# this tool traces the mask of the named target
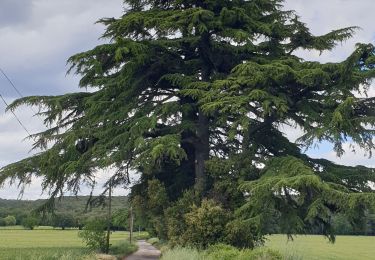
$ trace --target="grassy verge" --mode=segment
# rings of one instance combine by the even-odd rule
[[[93,259],[93,253],[86,249],[81,247],[51,247],[45,248],[11,248],[1,249],[0,254],[0,259],[5,260],[65,260],[84,260]]]
[[[129,255],[136,251],[137,251],[138,247],[137,245],[128,241],[120,241],[122,242],[118,242],[111,246],[109,254],[113,255],[119,258],[125,256]]]
[[[375,259],[375,236],[337,236],[336,241],[334,244],[329,243],[323,236],[317,235],[298,236],[292,241],[288,241],[285,235],[273,235],[268,237],[268,241],[266,243],[266,247],[280,251],[288,259],[321,260],[319,259],[334,260],[354,260]]]
[[[162,256],[161,260],[172,260],[176,259],[181,260],[282,260],[283,258],[281,254],[277,251],[265,248],[258,248],[254,250],[244,249],[245,250],[240,250],[230,246],[222,244],[212,246],[206,250],[202,251],[192,248],[185,248],[179,247],[165,251]]]

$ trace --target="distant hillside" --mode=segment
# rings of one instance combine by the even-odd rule
[[[63,198],[60,200],[56,199],[55,214],[66,214],[75,216],[86,217],[102,215],[106,214],[106,209],[105,205],[93,207],[87,211],[85,211],[87,202],[90,196],[68,196]],[[12,215],[16,216],[17,220],[21,219],[26,215],[30,214],[30,212],[36,209],[42,205],[47,201],[45,200],[14,200],[0,199],[0,218],[8,215]],[[112,199],[112,208],[114,212],[118,209],[122,209],[127,208],[128,204],[128,200],[126,196],[113,196]]]

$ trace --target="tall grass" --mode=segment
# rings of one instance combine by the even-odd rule
[[[176,248],[169,250],[163,253],[161,260],[204,260],[204,255],[196,249],[190,248],[176,247]]]
[[[117,242],[116,244],[111,246],[110,251],[109,253],[112,255],[119,256],[117,257],[129,255],[134,252],[138,249],[138,246],[128,241],[120,241],[122,242]]]
[[[81,248],[29,248],[25,250],[13,248],[12,249],[8,248],[9,249],[1,250],[0,255],[0,260],[61,260],[79,260],[94,259],[93,253],[85,249]]]
[[[192,248],[185,248],[177,247],[173,249],[168,250],[163,253],[161,260],[220,260],[282,260],[283,258],[279,252],[265,248],[258,248],[254,250],[244,249],[246,250],[240,250],[233,247],[227,245],[219,244],[220,245],[215,245],[204,251],[200,251],[196,249]]]

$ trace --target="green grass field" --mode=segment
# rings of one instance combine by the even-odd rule
[[[0,229],[0,260],[59,260],[92,259],[92,252],[86,249],[85,245],[78,236],[78,230],[68,230],[48,229],[24,230],[17,227],[10,229]],[[115,244],[128,238],[128,232],[117,231],[112,233],[111,240],[111,244]]]
[[[82,241],[78,236],[78,230],[66,230],[52,229],[49,227],[40,227],[35,230],[25,230],[19,227],[13,227],[11,228],[0,228],[0,260],[58,260],[93,259],[92,252],[88,251]],[[351,236],[338,236],[335,244],[330,244],[323,236],[298,236],[292,241],[287,241],[286,235],[274,235],[269,237],[266,246],[278,250],[288,258],[285,259],[296,260],[306,259],[309,260],[330,260],[334,259],[341,260],[375,260],[375,237]],[[128,238],[128,232],[121,232],[117,231],[112,233],[111,240],[111,244],[115,244]]]
[[[338,236],[335,244],[331,244],[322,236],[298,236],[292,241],[288,241],[285,235],[273,235],[267,238],[266,246],[278,250],[283,254],[290,257],[290,259],[323,260],[375,260],[375,237],[355,236]]]

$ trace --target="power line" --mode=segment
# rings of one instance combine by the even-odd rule
[[[14,112],[15,111],[10,110],[11,112],[18,122],[27,133],[31,138],[31,135],[27,128],[25,126]],[[6,107],[10,106],[8,104],[1,94],[0,93],[0,98],[6,106]]]
[[[21,98],[24,98],[24,94],[23,96],[22,94],[18,89],[13,82],[7,75],[4,70],[0,67],[0,71],[1,73],[6,79],[17,93]],[[37,112],[31,107],[30,106],[30,110],[40,119],[42,123],[44,123],[43,120]]]
[[[10,84],[20,97],[22,98],[24,97],[18,89],[17,89],[15,85],[12,81],[7,75],[1,67],[0,70],[0,71]]]

